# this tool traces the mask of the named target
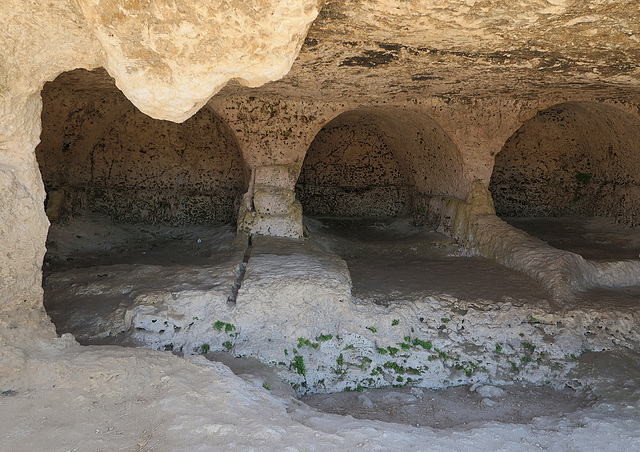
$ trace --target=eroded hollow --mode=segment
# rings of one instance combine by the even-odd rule
[[[415,293],[444,294],[466,299],[502,300],[508,297],[546,299],[544,291],[530,278],[481,257],[471,256],[452,239],[433,229],[428,205],[433,199],[464,197],[466,185],[461,158],[457,147],[437,122],[423,113],[398,109],[369,108],[350,111],[335,118],[320,131],[308,149],[296,188],[296,194],[302,203],[306,225],[312,236],[348,262],[355,296],[384,305]]]
[[[46,210],[52,224],[49,232],[44,270],[45,306],[60,333],[72,332],[82,344],[94,342],[122,332],[126,308],[134,301],[133,290],[161,290],[175,284],[209,284],[211,277],[226,280],[227,273],[233,275],[236,257],[235,224],[239,200],[246,187],[247,172],[237,141],[226,123],[208,107],[181,124],[155,120],[138,111],[122,94],[103,70],[75,70],[61,75],[43,88],[42,136],[36,154],[47,193]]]
[[[48,196],[47,211],[52,222],[68,219],[88,211],[108,215],[117,223],[139,223],[179,225],[233,223],[236,217],[239,197],[244,191],[247,172],[235,137],[227,125],[210,109],[204,108],[182,124],[152,119],[139,111],[121,94],[104,71],[75,70],[61,75],[54,81],[46,84],[42,92],[43,104],[41,141],[36,152]]]
[[[490,185],[497,214],[514,226],[544,240],[554,247],[578,253],[588,259],[636,259],[640,250],[640,233],[637,229],[640,210],[640,119],[613,106],[589,102],[568,102],[543,110],[526,122],[509,138],[496,158]]]

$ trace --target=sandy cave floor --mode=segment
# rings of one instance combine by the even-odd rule
[[[44,268],[45,306],[60,334],[71,333],[83,344],[109,344],[120,331],[112,329],[113,321],[106,320],[116,312],[121,313],[132,300],[129,296],[132,287],[160,288],[179,278],[178,274],[189,268],[191,275],[188,284],[195,287],[208,284],[208,277],[217,271],[233,279],[236,265],[242,262],[246,241],[235,235],[231,226],[174,228],[163,226],[114,225],[106,216],[88,215],[63,226],[53,225],[50,230]],[[450,238],[427,228],[413,226],[411,220],[308,218],[305,222],[314,243],[345,260],[352,278],[354,298],[382,305],[404,300],[421,300],[430,295],[443,295],[481,303],[513,301],[532,305],[548,306],[549,296],[541,286],[530,277],[479,256],[470,256]],[[129,343],[122,335],[114,342]]]
[[[247,394],[260,393],[271,400],[255,413],[263,421],[270,416],[282,429],[270,424],[288,440],[241,440],[234,438],[216,443],[206,434],[188,450],[283,450],[376,450],[583,450],[640,449],[640,355],[631,351],[584,354],[575,370],[576,381],[592,381],[588,388],[581,383],[560,390],[519,384],[498,387],[478,385],[436,390],[417,388],[393,388],[307,396],[298,402],[291,389],[267,367],[251,359],[235,359],[227,354],[210,354],[209,359],[226,364],[249,385]],[[306,223],[315,241],[339,254],[347,263],[352,276],[354,296],[382,304],[391,299],[407,299],[413,292],[452,293],[456,296],[500,301],[506,297],[525,299],[543,305],[548,297],[541,287],[527,277],[477,257],[469,257],[448,238],[429,230],[415,228],[405,221],[372,221],[359,224],[346,220],[312,219]],[[175,427],[172,410],[180,413],[182,427],[198,430],[192,421],[205,422],[200,411],[204,404],[183,401],[179,392],[160,393],[153,377],[146,384],[144,375],[131,376],[132,384],[111,404],[76,395],[74,389],[5,394],[0,399],[8,411],[22,413],[2,421],[1,435],[12,450],[32,450],[38,439],[51,434],[51,450],[186,450],[166,432]],[[45,267],[45,303],[59,333],[70,331],[82,338],[78,320],[108,315],[122,300],[105,300],[94,294],[83,300],[57,299],[46,281],[66,272],[87,272],[100,279],[104,268],[131,264],[165,266],[170,275],[172,267],[222,265],[229,261],[241,262],[245,243],[236,239],[231,228],[173,228],[153,226],[113,225],[104,217],[89,216],[64,228],[52,227]],[[181,374],[180,387],[203,387],[202,375]],[[183,358],[176,357],[167,360],[164,371],[173,378]],[[122,336],[88,340],[83,343],[128,343]],[[147,402],[152,399],[166,407],[161,411],[150,410]],[[219,385],[234,384],[235,378],[227,374]],[[89,347],[86,355],[99,354],[102,347]],[[106,347],[120,355],[128,349]],[[633,288],[626,290],[630,301],[635,298]],[[138,357],[138,365],[155,358]],[[64,323],[71,316],[76,322]]]

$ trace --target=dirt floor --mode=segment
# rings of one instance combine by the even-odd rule
[[[640,354],[630,349],[580,355],[564,387],[534,386],[521,382],[500,386],[477,384],[435,390],[414,387],[377,389],[306,396],[298,400],[290,386],[281,380],[271,368],[251,359],[237,359],[226,353],[207,354],[212,365],[203,364],[202,357],[182,357],[163,352],[108,346],[72,347],[56,365],[42,358],[41,368],[52,374],[50,388],[43,384],[26,391],[12,391],[1,394],[0,449],[15,451],[50,450],[157,450],[470,450],[640,450]],[[311,219],[307,224],[313,241],[346,259],[353,281],[353,296],[383,305],[391,300],[410,297],[413,292],[451,294],[460,298],[494,300],[519,299],[543,302],[548,296],[534,280],[482,258],[469,256],[446,236],[400,221],[359,222]],[[92,329],[109,328],[108,316],[126,299],[126,295],[104,297],[85,289],[75,301],[57,291],[55,282],[74,273],[76,288],[87,283],[78,276],[86,272],[109,283],[108,272],[100,269],[135,264],[170,268],[193,267],[195,281],[198,267],[240,263],[246,243],[236,240],[231,228],[175,228],[113,225],[104,217],[91,216],[62,227],[52,226],[45,266],[45,304],[60,334],[70,332],[83,338],[82,328]],[[611,232],[607,238],[613,249],[598,251],[600,257],[618,253],[628,239]],[[637,299],[636,287],[605,294],[629,304]],[[110,343],[132,345],[118,335],[88,338],[85,344]],[[128,274],[137,284],[155,285],[144,272]],[[603,299],[596,291],[592,303]]]
[[[443,294],[466,300],[493,300],[497,302],[513,299],[534,300],[548,299],[548,295],[538,283],[528,276],[500,265],[489,259],[477,256],[471,256],[452,239],[425,227],[415,227],[410,219],[381,220],[315,218],[306,220],[312,236],[327,248],[336,253],[347,262],[353,283],[353,293],[356,297],[374,301],[380,304],[387,304],[395,298],[409,296],[413,293],[430,294]]]

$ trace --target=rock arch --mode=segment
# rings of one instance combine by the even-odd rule
[[[635,227],[640,220],[640,118],[607,104],[582,101],[560,103],[541,111],[522,125],[507,141],[501,151],[497,154],[490,185],[497,213],[502,216],[552,216],[572,214],[606,216]]]
[[[458,197],[464,195],[466,187],[461,157],[455,144],[435,120],[419,111],[394,108],[361,108],[344,112],[325,125],[315,138],[308,150],[303,164],[297,186],[297,195],[301,201],[306,214],[317,215],[391,217],[419,212],[424,197]]]
[[[87,209],[109,215],[117,222],[158,222],[176,225],[193,224],[233,223],[236,217],[239,198],[246,188],[247,172],[234,134],[221,118],[210,108],[205,108],[182,124],[153,119],[137,110],[112,84],[90,89],[95,79],[110,81],[105,73],[101,76],[82,70],[76,70],[62,76],[45,86],[43,93],[43,128],[41,142],[36,151],[49,197],[48,214],[52,220],[78,213]]]

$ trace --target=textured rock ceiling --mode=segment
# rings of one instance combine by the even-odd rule
[[[569,93],[587,89],[594,95],[609,99],[621,99],[635,95],[640,79],[640,3],[636,1],[602,0],[591,1],[523,0],[517,2],[460,0],[446,1],[342,1],[327,2],[311,28],[301,52],[289,74],[256,90],[232,81],[221,93],[226,96],[241,93],[277,93],[297,97],[318,97],[324,101],[375,102],[403,103],[430,96],[451,100],[499,95],[521,99],[533,98],[539,95]],[[92,79],[76,85],[77,89],[114,86],[109,82],[103,83],[106,74],[98,72]],[[72,73],[64,77],[75,84],[79,82]]]
[[[312,27],[299,57],[289,75],[282,81],[271,84],[270,89],[281,89],[286,85],[297,87],[300,92],[321,92],[324,98],[342,95],[379,100],[391,97],[410,99],[420,95],[455,97],[513,94],[517,97],[531,96],[541,91],[557,91],[582,87],[598,89],[608,86],[612,93],[631,87],[634,91],[640,78],[640,4],[636,1],[550,1],[528,0],[519,2],[458,0],[451,1],[345,1],[328,3]]]

